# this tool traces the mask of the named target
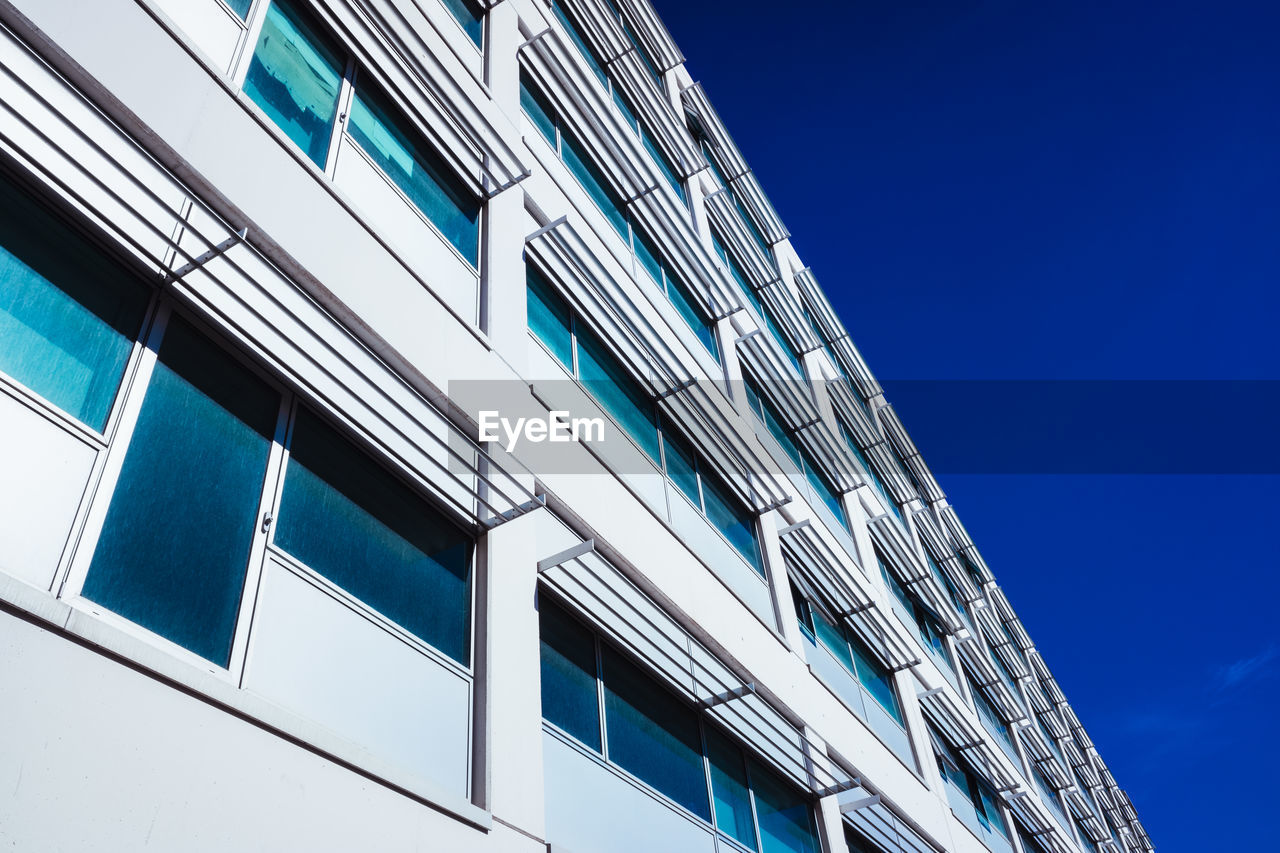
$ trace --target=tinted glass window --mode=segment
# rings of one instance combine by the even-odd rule
[[[11,184],[0,177],[0,369],[96,431],[104,428],[150,296],[149,289]]]
[[[223,667],[228,662],[280,399],[272,389],[181,320],[174,319],[166,333],[83,589],[84,596]]]
[[[460,663],[468,663],[472,539],[401,482],[308,411],[300,410],[294,427],[274,543],[375,610]]]

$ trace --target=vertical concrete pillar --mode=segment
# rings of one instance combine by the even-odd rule
[[[480,805],[490,809],[496,821],[537,842],[545,838],[545,806],[542,750],[539,624],[536,606],[538,510],[492,529],[483,539],[484,567],[477,585],[477,619],[479,687],[477,698],[477,776]]]

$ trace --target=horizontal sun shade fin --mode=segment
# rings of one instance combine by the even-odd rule
[[[941,500],[945,495],[903,426],[895,410],[889,405],[879,411],[881,422],[894,447],[924,492],[923,496],[930,503]]]
[[[565,287],[576,308],[598,325],[601,339],[656,399],[663,413],[673,418],[688,439],[694,442],[719,470],[722,479],[749,506],[760,512],[785,503],[789,497],[777,483],[775,466],[726,399],[705,377],[692,377],[684,365],[693,361],[686,352],[682,357],[637,307],[625,288],[610,276],[566,221],[538,231],[527,246],[542,268]]]
[[[521,49],[522,63],[565,120],[592,153],[622,199],[630,201],[662,181],[634,133],[590,74],[582,66],[577,58],[577,51],[556,28],[550,28],[524,44]]]
[[[480,194],[493,195],[521,180],[530,173],[517,152],[504,142],[504,136],[483,114],[470,95],[461,91],[463,84],[413,28],[402,26],[400,20],[387,18],[387,9],[379,4],[362,5],[359,12],[349,4],[325,4],[316,10],[322,15],[332,15],[334,29],[354,36],[343,40],[354,52],[362,73],[376,74],[379,84],[409,108],[420,128],[429,133],[439,152],[447,158]]]
[[[111,153],[87,137],[74,120],[45,100],[40,114],[0,105],[13,126],[38,136],[43,146],[18,156],[26,168],[58,188],[70,202],[166,282],[190,298],[201,311],[221,314],[253,348],[266,355],[269,366],[290,376],[308,394],[348,413],[393,455],[418,486],[438,500],[457,521],[476,527],[496,525],[542,505],[527,485],[533,476],[510,459],[491,453],[472,439],[473,426],[455,420],[382,360],[365,342],[316,304],[303,287],[254,246],[252,236],[197,199],[200,195],[136,145],[127,154]],[[56,125],[67,129],[62,138],[78,141],[75,154],[37,128]],[[166,199],[196,199],[189,210],[179,210]],[[8,67],[0,63],[0,73],[14,77]]]
[[[644,0],[618,0],[620,7],[660,71],[664,73],[684,62],[685,58],[676,45],[669,32],[650,4]]]
[[[638,657],[670,687],[735,734],[784,776],[815,793],[848,787],[853,779],[778,711],[764,686],[720,660],[665,612],[606,559],[585,545],[539,562],[540,579],[585,619]]]
[[[753,218],[770,243],[775,243],[788,237],[789,233],[760,189],[753,176],[749,177],[749,167],[699,84],[695,83],[680,92],[687,113],[692,115],[707,135],[721,161],[719,165],[734,186],[729,188],[740,193]]]
[[[780,530],[780,542],[788,567],[802,576],[813,593],[817,595],[833,616],[842,619],[872,607],[875,600],[852,575],[848,567],[851,561],[825,539],[816,527],[806,520]]]

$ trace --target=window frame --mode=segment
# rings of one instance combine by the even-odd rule
[[[302,0],[283,0],[285,4],[300,9],[341,51],[344,61],[340,76],[334,121],[330,127],[327,152],[323,165],[314,162],[244,89],[261,33],[271,7],[280,4],[282,0],[254,0],[244,21],[244,32],[225,77],[234,90],[238,102],[247,108],[295,158],[320,174],[328,188],[346,200],[346,195],[335,183],[338,154],[346,147],[352,147],[356,155],[362,157],[391,190],[479,280],[484,275],[488,208],[487,199],[477,193],[465,175],[459,174],[432,134],[426,131],[413,112],[401,106],[384,81],[358,58],[356,50],[338,36],[330,25]],[[444,178],[475,199],[478,209],[476,220],[476,259],[468,258],[443,231],[374,160],[348,129],[357,79],[362,74],[368,76],[368,82],[396,112],[396,116],[440,162],[447,173]],[[374,230],[379,230],[361,214],[356,214]]]

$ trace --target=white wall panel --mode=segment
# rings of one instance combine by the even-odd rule
[[[0,391],[0,570],[42,589],[49,589],[96,455],[96,450],[51,421]]]
[[[192,43],[206,54],[215,68],[225,73],[229,71],[237,46],[244,31],[242,23],[222,4],[214,0],[153,0],[156,6],[178,26]]]
[[[548,839],[555,848],[578,853],[653,853],[659,851],[693,853],[716,850],[712,832],[579,752],[553,735],[544,733],[544,756]]]
[[[369,161],[344,134],[337,161],[334,180],[337,187],[346,193],[365,218],[448,306],[472,324],[478,323],[478,275],[451,250],[440,236]]]
[[[440,784],[447,791],[467,796],[470,718],[470,691],[468,681],[277,562],[269,558],[263,577],[255,614],[244,687],[351,740],[381,758]]]

